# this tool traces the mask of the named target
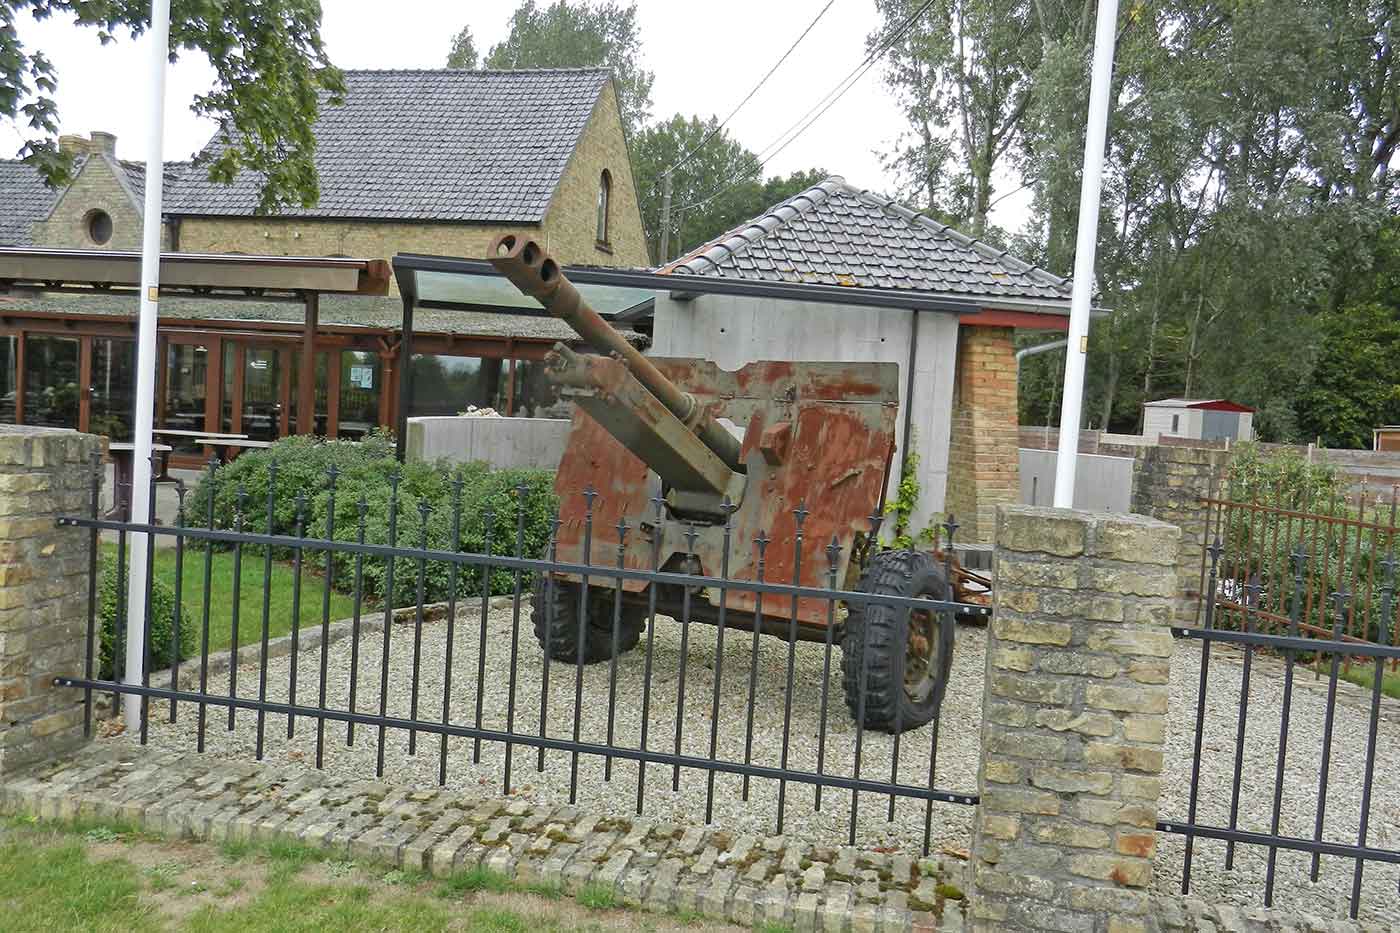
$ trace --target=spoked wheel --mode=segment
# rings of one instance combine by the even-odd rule
[[[582,597],[581,585],[563,580],[547,580],[542,576],[536,580],[531,615],[535,635],[541,646],[554,661],[577,664],[579,655],[579,603]],[[584,614],[583,663],[590,664],[609,660],[636,647],[646,624],[646,613],[624,604],[614,641],[614,614],[615,598],[612,591],[604,587],[593,586],[589,590],[587,610]]]
[[[925,725],[934,718],[942,702],[951,668],[953,646],[951,627],[942,625],[937,611],[874,603],[852,606],[843,637],[843,687],[850,714],[870,729],[895,733]],[[928,553],[895,549],[873,554],[857,588],[868,594],[950,600],[952,595],[944,570]]]

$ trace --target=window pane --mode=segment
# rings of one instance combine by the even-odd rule
[[[10,336],[0,337],[0,422],[15,423],[16,385],[16,360],[17,338]]]
[[[569,399],[561,397],[558,385],[548,378],[546,365],[541,361],[527,360],[517,360],[513,415],[520,417],[571,419],[573,407]]]
[[[242,432],[247,434],[250,440],[276,441],[280,433],[282,360],[280,351],[274,348],[248,346],[245,353]]]
[[[92,360],[89,431],[119,441],[130,441],[132,436],[135,389],[134,381],[136,346],[133,340],[93,337],[92,342]]]
[[[412,398],[409,412],[410,416],[456,415],[472,407],[491,407],[504,414],[506,385],[502,377],[503,361],[499,359],[438,355],[414,355],[412,362]]]
[[[206,382],[210,352],[205,345],[170,344],[167,348],[163,413],[160,427],[197,432],[210,429],[206,427],[205,414],[207,397]],[[192,439],[166,436],[161,439],[178,452],[201,453],[203,448],[191,443]]]
[[[366,351],[345,351],[340,354],[340,391],[338,421],[338,437],[345,439],[361,439],[378,424],[381,383],[380,361],[377,353]]]
[[[25,406],[24,416],[26,424],[74,428],[78,427],[79,395],[79,339],[28,335],[26,339]]]

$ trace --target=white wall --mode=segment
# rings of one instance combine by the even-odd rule
[[[1192,438],[1201,438],[1203,429],[1203,410],[1162,406],[1147,406],[1145,410],[1143,436],[1156,443],[1161,435],[1168,435]],[[1178,426],[1174,431],[1172,425],[1173,417],[1178,418]]]
[[[565,419],[499,418],[450,416],[430,416],[408,418],[406,452],[409,460],[435,461],[441,459],[459,463],[484,462],[495,468],[527,467],[553,470],[557,468],[566,445],[571,422]]]
[[[1078,454],[1073,507],[1086,510],[1124,512],[1131,512],[1133,458]],[[1021,499],[1023,505],[1052,505],[1057,451],[1021,448],[1019,452]]]
[[[652,355],[706,358],[731,371],[756,360],[893,362],[899,364],[900,417],[895,440],[902,445],[905,417],[911,412],[906,395],[913,312],[739,296],[702,295],[688,301],[678,301],[661,292],[656,297]],[[921,528],[944,507],[958,323],[956,315],[939,312],[919,312],[912,413],[913,445],[919,456],[922,493],[913,524]],[[896,453],[889,489],[897,487],[903,450]]]

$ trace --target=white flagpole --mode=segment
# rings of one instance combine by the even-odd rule
[[[1073,508],[1091,298],[1094,275],[1097,230],[1099,218],[1106,129],[1110,106],[1110,95],[1118,0],[1099,0],[1086,134],[1068,339],[1064,377],[1053,504],[1057,508]]]
[[[150,513],[150,487],[155,380],[158,362],[156,335],[162,222],[163,134],[166,71],[169,42],[170,0],[152,0],[148,100],[148,132],[146,154],[140,305],[137,350],[137,381],[134,418],[133,486],[130,497],[132,522],[146,522]],[[125,684],[141,685],[145,658],[144,632],[146,612],[147,534],[131,534],[128,590]],[[124,716],[127,730],[139,729],[142,698],[128,693],[124,698]]]

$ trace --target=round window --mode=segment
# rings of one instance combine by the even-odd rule
[[[113,231],[113,221],[109,214],[101,210],[94,210],[87,215],[87,231],[89,239],[96,245],[105,245],[111,238]]]

